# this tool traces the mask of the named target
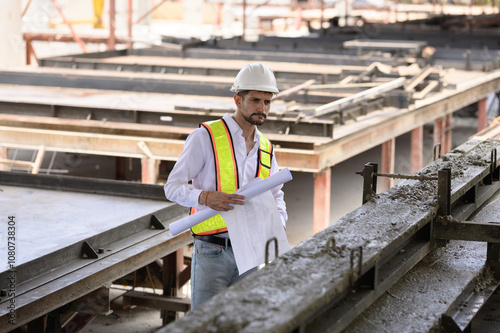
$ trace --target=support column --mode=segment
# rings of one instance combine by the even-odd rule
[[[441,144],[442,146],[443,140],[443,123],[442,118],[439,118],[434,121],[433,138],[434,145],[439,144]]]
[[[170,254],[163,258],[163,269],[162,273],[163,277],[163,295],[170,297],[176,297],[180,286],[180,273],[182,272],[184,263],[184,253],[183,249],[180,249],[175,252]],[[176,312],[172,311],[162,310],[163,325],[165,325],[176,320]]]
[[[155,159],[145,158],[144,157],[141,161],[142,168],[141,172],[142,176],[142,183],[149,184],[156,184],[159,174],[159,169],[160,161]]]
[[[126,165],[127,167],[126,158],[124,157],[116,157],[115,160],[115,179],[118,180],[126,180]]]
[[[411,131],[411,175],[422,169],[423,165],[423,126],[420,126]]]
[[[313,224],[313,233],[315,234],[329,226],[330,220],[330,212],[331,190],[331,168],[328,168],[320,172],[314,174],[314,201]]]
[[[393,139],[387,141],[382,144],[381,173],[394,173],[395,155],[395,138],[391,138]],[[393,178],[385,177],[381,177],[379,182],[380,186],[380,192],[386,191],[394,185],[394,181]]]
[[[451,127],[452,119],[452,114],[449,114],[443,118],[444,123],[443,126],[444,127],[443,134],[443,139],[442,150],[443,154],[445,154],[451,151],[452,143],[452,125]]]
[[[478,125],[477,130],[478,132],[486,128],[487,124],[487,106],[486,99],[483,99],[478,102]]]
[[[132,0],[128,0],[127,3],[127,36],[130,41],[127,44],[127,48],[131,49],[133,47],[132,36],[133,25],[132,20],[133,7],[133,3]]]
[[[115,0],[110,0],[109,3],[109,36],[107,46],[107,50],[114,50],[115,48],[116,41],[115,32]]]
[[[46,327],[47,319],[48,315],[44,315],[32,321],[27,324],[27,332],[30,333],[37,333],[44,332],[46,331]]]

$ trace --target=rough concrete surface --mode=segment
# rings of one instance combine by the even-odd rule
[[[444,247],[438,248],[432,252],[394,285],[381,297],[359,316],[357,320],[346,329],[346,333],[377,332],[424,332],[437,331],[441,314],[447,311],[450,307],[450,300],[457,298],[469,281],[474,281],[476,292],[492,279],[491,272],[485,267],[486,253],[486,243],[457,241],[452,241]],[[478,222],[500,222],[500,212],[498,208],[500,204],[500,192],[498,192],[484,206],[479,213],[469,219]],[[489,325],[484,324],[482,320],[477,322],[473,322],[474,332],[493,332],[500,331],[500,324],[497,331]],[[496,319],[490,316],[487,320],[491,322]],[[462,311],[468,311],[466,304]]]
[[[363,258],[365,263],[381,253],[387,244],[406,237],[413,232],[422,221],[431,219],[436,209],[436,181],[431,185],[414,180],[409,180],[378,196],[355,211],[347,215],[332,226],[303,242],[268,266],[232,287],[222,294],[189,313],[182,319],[170,326],[165,327],[161,332],[231,332],[236,331],[253,332],[272,331],[279,332],[292,330],[304,319],[323,307],[341,290],[348,285],[349,257],[342,255],[342,245],[349,249],[363,246]],[[480,173],[486,168],[490,149],[498,146],[499,142],[476,142],[461,147],[445,158],[422,170],[419,174],[437,177],[437,169],[444,167],[451,167],[453,171],[452,179],[452,194],[461,191],[461,187]],[[334,255],[327,248],[329,239],[335,235],[339,255]]]
[[[115,196],[59,191],[31,188],[0,185],[0,215],[1,221],[8,221],[6,216],[14,216],[17,227],[17,244],[18,252],[15,260],[17,266],[58,250],[125,223],[173,204],[168,202],[128,198]],[[0,230],[1,234],[0,253],[7,253],[6,229],[2,226]],[[7,270],[2,264],[0,272]]]
[[[373,304],[357,318],[355,322],[345,330],[350,333],[381,332],[430,332],[437,331],[441,314],[447,311],[450,306],[450,301],[458,297],[467,283],[477,278],[479,286],[480,280],[492,278],[489,274],[482,274],[486,258],[486,243],[453,241],[445,247],[436,249],[404,276]]]

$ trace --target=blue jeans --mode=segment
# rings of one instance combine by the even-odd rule
[[[191,267],[191,309],[195,308],[212,297],[251,273],[258,269],[255,268],[246,272],[240,276],[236,264],[232,247],[227,247],[199,240],[195,238]]]

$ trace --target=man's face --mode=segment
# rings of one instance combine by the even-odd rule
[[[254,91],[249,91],[244,97],[238,96],[240,100],[239,105],[241,114],[246,121],[253,125],[262,125],[267,117],[271,105],[272,93],[268,92]]]

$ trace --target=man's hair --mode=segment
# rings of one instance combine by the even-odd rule
[[[245,96],[249,94],[248,93],[251,91],[249,90],[244,90],[240,91],[236,94],[238,95],[244,99]]]
[[[241,91],[240,91],[236,94],[243,98],[244,99],[246,95],[248,95],[250,91],[251,90],[243,90]],[[274,93],[265,91],[265,93],[270,93],[271,95],[275,95]]]

